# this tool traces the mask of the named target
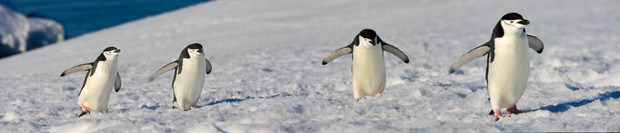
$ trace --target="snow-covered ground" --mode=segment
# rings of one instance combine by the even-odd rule
[[[52,20],[43,18],[29,17],[24,16],[24,15],[14,11],[5,6],[0,4],[0,58],[16,54],[21,53],[37,48],[58,42],[63,41],[64,39],[64,28],[58,23]]]
[[[437,132],[560,131],[620,131],[620,78],[620,57],[616,55],[620,40],[620,10],[618,1],[590,1],[586,0],[568,1],[488,1],[484,0],[466,1],[422,1],[400,0],[392,1],[346,0],[292,1],[225,0],[209,2],[85,35],[56,45],[0,60],[0,127],[0,132],[82,132],[91,131],[116,132]],[[465,65],[457,74],[448,75],[448,66],[462,54],[488,40],[494,25],[501,16],[512,11],[519,12],[532,23],[527,28],[528,33],[538,36],[545,42],[545,51],[539,55],[532,52],[531,74],[527,90],[518,105],[526,113],[508,116],[496,122],[487,114],[490,109],[484,77],[484,57]],[[344,56],[324,66],[319,61],[333,50],[348,44],[359,31],[365,28],[374,28],[384,40],[400,48],[411,58],[410,64],[404,64],[394,56],[386,54],[387,83],[383,96],[366,98],[355,104],[351,87],[350,56]],[[107,113],[76,117],[80,112],[76,98],[83,81],[83,72],[60,78],[59,74],[65,69],[78,64],[93,61],[102,49],[111,45],[123,49],[119,59],[123,86],[120,92],[111,94]],[[158,68],[176,58],[183,47],[194,42],[202,43],[214,69],[207,77],[199,108],[186,112],[171,108],[172,93],[171,86],[172,74],[168,73],[152,82],[147,82],[147,77]]]

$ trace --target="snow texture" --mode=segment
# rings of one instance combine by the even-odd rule
[[[64,30],[62,26],[58,23],[52,20],[42,18],[38,18],[34,17],[28,18],[25,16],[8,8],[0,3],[0,57],[3,57],[25,52],[30,50],[51,44],[65,40],[64,39]]]
[[[427,1],[397,0],[393,1],[345,0],[291,1],[227,0],[208,2],[89,34],[38,50],[0,60],[0,132],[233,132],[474,132],[527,131],[620,131],[620,78],[620,57],[616,54],[620,47],[619,2],[610,0],[596,1],[583,0],[569,1],[552,0],[498,1],[477,0],[469,1]],[[507,116],[496,122],[488,113],[490,109],[484,76],[485,67],[484,58],[477,59],[464,66],[454,74],[448,74],[449,65],[462,54],[488,40],[494,25],[503,14],[517,11],[531,22],[526,31],[541,38],[546,45],[543,54],[531,53],[531,73],[526,91],[517,106],[526,113]],[[373,28],[383,40],[399,48],[410,56],[411,63],[405,64],[393,55],[386,54],[387,82],[385,93],[378,97],[368,97],[355,104],[351,86],[350,55],[339,58],[327,65],[321,65],[321,59],[332,51],[348,44],[359,31],[365,28]],[[75,65],[93,61],[103,48],[111,45],[123,49],[119,61],[120,74],[123,78],[123,86],[120,92],[112,93],[106,114],[96,113],[77,118],[80,111],[76,101],[85,74],[81,73],[58,77],[63,70]],[[208,58],[213,65],[213,72],[207,76],[199,107],[187,112],[172,108],[171,73],[164,74],[152,82],[147,82],[148,76],[158,68],[177,58],[182,47],[195,42],[203,43]]]

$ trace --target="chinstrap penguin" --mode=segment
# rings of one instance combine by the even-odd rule
[[[166,72],[175,69],[172,83],[173,93],[173,108],[177,107],[185,111],[190,110],[192,106],[196,106],[203,88],[206,74],[210,74],[212,67],[210,61],[206,59],[204,54],[202,45],[198,43],[194,43],[187,46],[182,50],[180,55],[178,59],[167,64],[162,67],[150,76],[149,81],[152,81],[159,76]],[[174,105],[176,102],[176,106]]]
[[[366,96],[377,96],[383,93],[386,81],[386,74],[384,56],[384,50],[395,55],[406,63],[410,62],[408,56],[396,47],[389,44],[381,40],[374,30],[370,29],[363,29],[354,39],[350,44],[334,51],[322,60],[322,64],[324,65],[337,58],[347,54],[353,54],[352,59],[352,82],[355,101],[358,102],[362,98]]]
[[[78,115],[78,118],[91,112],[103,112],[107,106],[109,102],[109,97],[112,90],[118,92],[121,87],[121,80],[120,76],[118,72],[118,56],[121,50],[114,47],[107,47],[98,57],[94,62],[86,63],[75,66],[68,69],[63,72],[60,76],[62,77],[69,74],[80,71],[87,71],[85,79],[82,87],[78,95],[78,105],[82,108],[82,113]]]
[[[530,22],[519,14],[512,12],[504,15],[497,23],[493,30],[490,40],[483,44],[471,50],[462,56],[450,66],[449,73],[455,72],[458,68],[476,58],[487,55],[487,65],[485,77],[486,78],[488,91],[492,108],[491,114],[494,114],[496,122],[502,116],[500,110],[506,108],[507,114],[518,114],[522,112],[517,109],[516,104],[524,92],[530,72],[530,59],[528,51],[528,47],[540,54],[543,50],[544,46],[541,40],[534,36],[527,34],[525,28]]]

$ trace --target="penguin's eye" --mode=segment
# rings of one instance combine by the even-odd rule
[[[513,23],[513,21],[508,21],[511,23]]]

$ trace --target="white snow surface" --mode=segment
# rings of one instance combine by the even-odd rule
[[[617,54],[620,40],[620,2],[611,0],[540,1],[536,0],[503,1],[479,0],[460,1],[404,0],[381,1],[365,0],[322,0],[302,1],[280,0],[265,1],[257,0],[224,0],[204,3],[89,34],[41,49],[0,60],[0,132],[246,132],[489,132],[512,131],[620,131],[620,79],[616,77],[620,72],[620,58]],[[546,45],[543,54],[531,53],[531,73],[526,91],[517,106],[526,113],[507,116],[495,122],[489,113],[490,109],[484,76],[485,58],[480,58],[467,64],[454,74],[448,74],[449,65],[464,53],[488,40],[494,25],[502,15],[512,11],[520,13],[531,22],[526,31],[541,38]],[[354,102],[350,72],[351,62],[350,55],[339,58],[324,67],[320,60],[332,51],[350,43],[358,32],[365,28],[372,28],[386,41],[401,49],[412,59],[407,65],[394,56],[386,54],[387,83],[384,95],[363,99],[358,103]],[[83,72],[61,77],[60,73],[71,66],[93,61],[106,46],[115,46],[123,50],[118,61],[123,84],[120,92],[111,94],[107,113],[96,113],[77,118],[81,111],[76,102],[84,77]],[[208,58],[213,65],[213,72],[207,76],[198,108],[186,112],[172,108],[171,71],[152,82],[147,82],[149,74],[167,63],[176,59],[183,47],[193,42],[203,43]]]

